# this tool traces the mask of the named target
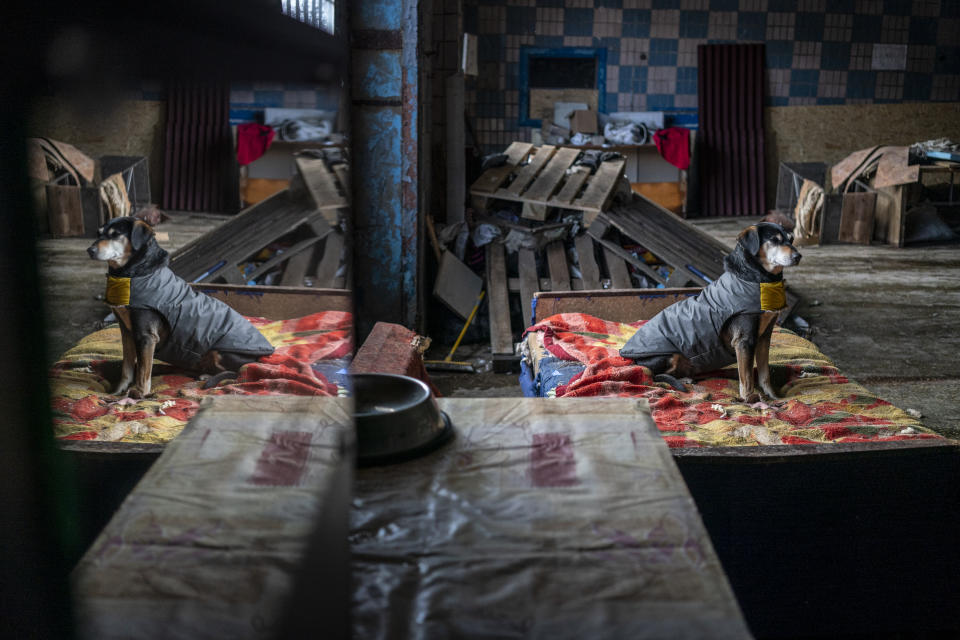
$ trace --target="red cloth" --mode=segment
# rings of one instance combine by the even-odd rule
[[[271,127],[254,123],[246,123],[238,126],[237,154],[238,162],[241,166],[249,164],[263,155],[271,144],[275,136],[275,132]]]
[[[690,163],[689,140],[689,129],[681,127],[672,127],[657,131],[654,135],[654,141],[661,156],[671,164],[682,170],[688,169]]]

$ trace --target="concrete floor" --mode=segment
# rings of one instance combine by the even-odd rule
[[[804,260],[785,274],[790,287],[804,298],[796,313],[811,325],[810,338],[847,375],[899,407],[920,410],[925,425],[949,437],[960,438],[960,288],[960,243],[935,246],[896,248],[886,246],[832,245],[801,248]],[[434,382],[442,394],[452,396],[521,396],[516,374],[434,374]],[[693,223],[732,247],[740,230],[756,218],[698,220]],[[487,345],[464,345],[454,359],[490,358]]]
[[[864,246],[842,245],[803,248],[803,262],[787,272],[788,283],[805,300],[796,312],[811,325],[811,339],[849,376],[896,405],[921,411],[924,423],[946,436],[960,438],[960,330],[960,244],[897,249],[880,245]],[[108,312],[102,300],[105,266],[89,259],[84,251],[91,241],[85,238],[43,239],[39,245],[40,268],[43,279],[48,322],[48,364],[53,362],[80,338],[97,328]],[[445,396],[521,396],[516,374],[486,374],[434,373],[434,383]],[[226,217],[176,213],[156,230],[170,234],[163,246],[171,252],[218,225]],[[708,219],[694,223],[731,246],[740,230],[752,219]],[[463,345],[456,354],[455,360],[489,359],[488,344]],[[435,357],[442,358],[447,352],[438,344]]]

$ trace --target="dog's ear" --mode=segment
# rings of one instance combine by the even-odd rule
[[[154,235],[152,228],[147,224],[142,221],[138,220],[134,222],[130,237],[131,245],[134,251],[138,251],[148,244]]]
[[[741,233],[738,239],[738,243],[745,249],[749,255],[755,256],[759,252],[760,246],[760,239],[759,232],[756,226],[750,226]]]

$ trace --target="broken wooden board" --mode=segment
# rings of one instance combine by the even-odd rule
[[[919,182],[921,165],[909,165],[909,147],[886,147],[884,153],[880,158],[875,176],[871,179],[871,185],[875,188],[888,187]]]
[[[600,283],[600,270],[595,258],[594,247],[593,243],[590,237],[585,235],[579,235],[573,240],[578,254],[579,264],[584,289],[591,290],[601,288]]]
[[[338,210],[348,206],[347,193],[349,193],[349,184],[340,186],[338,176],[328,168],[325,159],[302,155],[295,158],[297,170],[314,204],[331,226],[335,226],[339,221],[339,215]]]
[[[840,242],[869,245],[872,239],[877,196],[877,192],[865,192],[863,193],[844,193],[843,198],[838,238]]]
[[[611,282],[612,289],[628,289],[632,288],[632,282],[626,262],[609,248],[604,247],[604,256]]]
[[[238,284],[246,282],[237,266],[265,247],[291,232],[303,228],[304,232],[319,236],[329,233],[331,228],[327,220],[309,200],[294,190],[284,190],[248,208],[213,230],[183,247],[171,257],[170,267],[177,275],[189,282],[224,282]]]
[[[28,139],[38,145],[42,152],[48,156],[51,163],[70,173],[77,185],[85,185],[94,181],[96,165],[95,161],[75,147],[65,142],[40,137]]]
[[[340,267],[344,244],[344,235],[340,230],[335,230],[326,237],[323,254],[319,260],[313,275],[314,286],[324,288],[334,288],[338,286],[337,279],[337,273]]]
[[[495,370],[503,370],[504,363],[508,370],[512,366],[512,361],[516,359],[510,318],[509,295],[506,270],[504,245],[500,242],[495,241],[486,245],[486,258],[488,301],[491,348]]]
[[[47,210],[49,229],[52,236],[56,238],[63,237],[84,236],[84,229],[83,209],[81,198],[81,188],[76,186],[65,186],[49,183],[46,186]]]
[[[311,251],[302,251],[293,256],[289,257],[284,268],[280,283],[281,286],[304,286],[304,281],[310,264],[314,257],[315,249]]]
[[[819,240],[821,245],[835,244],[838,243],[838,238],[843,198],[843,194],[835,193],[837,194],[827,194],[824,199],[822,215],[820,239]]]
[[[531,326],[532,320],[532,311],[531,302],[536,292],[540,290],[540,286],[536,264],[536,257],[533,249],[520,249],[518,256],[519,286],[522,314],[525,327]]]
[[[546,246],[546,254],[550,273],[551,291],[565,291],[571,289],[569,271],[563,241],[554,241]]]
[[[469,317],[475,305],[483,287],[483,279],[476,274],[450,251],[444,251],[441,258],[439,267],[433,290],[433,295],[464,320]]]

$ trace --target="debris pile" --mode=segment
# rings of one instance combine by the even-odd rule
[[[305,286],[323,288],[348,288],[350,264],[345,255],[346,209],[349,205],[349,176],[345,158],[339,149],[302,152],[295,157],[297,172],[289,187],[249,207],[214,230],[182,248],[171,259],[171,269],[186,281],[250,285]]]
[[[625,161],[618,153],[514,142],[502,153],[487,159],[483,172],[469,188],[472,205],[464,222],[445,226],[436,235],[435,252],[440,269],[433,293],[464,319],[485,286],[486,290],[494,367],[505,370],[516,364],[515,341],[533,321],[532,301],[535,292],[646,288],[678,288],[706,285],[723,272],[723,258],[730,249],[657,204],[633,192],[623,174]]]
[[[796,226],[797,238],[807,245],[844,243],[869,244],[874,241],[900,246],[912,243],[957,240],[955,215],[960,207],[955,185],[960,168],[960,146],[946,138],[915,143],[910,146],[875,146],[854,152],[830,168],[831,186],[826,183],[826,165],[821,163],[781,163],[777,195],[777,212],[787,215]]]
[[[150,182],[146,158],[138,156],[104,156],[95,161],[71,144],[46,138],[31,138],[27,140],[28,170],[36,210],[40,216],[38,220],[39,230],[55,237],[96,236],[97,229],[113,218],[131,215],[155,206],[150,204]]]

